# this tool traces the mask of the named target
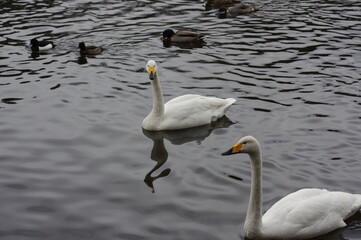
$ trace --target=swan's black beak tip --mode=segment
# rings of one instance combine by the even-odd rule
[[[223,156],[235,154],[233,152],[233,148],[232,148],[227,151],[222,153],[221,155]]]
[[[154,74],[152,73],[149,74],[149,79],[152,80],[154,80]]]

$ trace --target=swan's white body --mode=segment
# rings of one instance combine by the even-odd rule
[[[324,189],[306,188],[287,195],[276,203],[262,216],[262,162],[260,148],[257,140],[250,136],[242,138],[232,149],[222,154],[227,155],[238,153],[248,153],[251,159],[252,173],[252,182],[251,193],[244,229],[246,237],[252,239],[308,239],[323,235],[339,228],[346,226],[344,220],[356,213],[361,207],[361,195],[342,192],[332,192]]]
[[[162,91],[161,89],[156,70],[157,67],[155,61],[149,60],[147,64],[147,70],[151,80],[152,80],[153,92],[153,109],[143,121],[142,126],[144,129],[152,131],[163,130],[173,130],[189,128],[208,124],[222,117],[228,109],[236,100],[232,98],[224,99],[213,97],[207,97],[199,95],[190,94],[177,97],[164,104]]]
[[[302,189],[296,192],[290,194],[283,198],[271,207],[262,217],[262,226],[261,233],[267,237],[282,239],[307,239],[326,234],[338,228],[346,226],[344,220],[353,215],[361,206],[361,195],[351,194],[343,192],[331,192],[324,189]]]
[[[157,127],[153,130],[166,130],[183,129],[208,124],[224,116],[225,112],[231,104],[236,101],[233,99],[223,99],[212,97],[206,97],[199,95],[187,94],[175,98],[167,102],[164,106],[164,114],[157,123]],[[146,121],[142,122],[146,124]],[[143,127],[146,129],[146,125]]]

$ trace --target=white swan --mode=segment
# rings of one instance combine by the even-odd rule
[[[307,239],[326,234],[338,228],[346,226],[344,220],[357,212],[361,207],[361,195],[342,192],[331,192],[324,189],[306,188],[287,195],[276,203],[262,216],[262,163],[260,147],[258,142],[254,137],[246,136],[241,139],[229,150],[221,155],[227,155],[239,153],[246,153],[250,156],[252,169],[252,178],[250,199],[244,227],[246,238],[255,239]]]
[[[223,99],[212,97],[207,97],[198,95],[190,94],[180,96],[173,99],[164,104],[162,91],[160,85],[157,72],[157,66],[155,60],[149,60],[146,66],[147,71],[153,87],[153,107],[151,111],[143,121],[142,126],[144,129],[152,131],[163,130],[173,130],[189,128],[208,124],[222,117],[228,109],[236,100],[232,98]]]

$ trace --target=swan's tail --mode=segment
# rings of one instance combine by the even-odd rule
[[[229,107],[236,101],[234,98],[221,99],[217,98],[212,98],[215,100],[214,109],[212,113],[211,122],[217,121],[219,119],[224,116]]]
[[[356,197],[356,198],[353,203],[351,208],[352,210],[348,215],[347,217],[349,217],[356,213],[357,211],[361,211],[361,194],[351,194]]]
[[[357,203],[359,207],[359,210],[361,210],[361,194],[356,194],[356,195],[358,199]]]
[[[232,98],[228,98],[226,99],[228,102],[227,106],[229,107],[230,106],[235,102],[236,102],[236,99]]]
[[[224,105],[224,107],[222,107],[222,113],[218,115],[217,119],[218,119],[224,116],[226,112],[233,103],[236,102],[236,99],[232,98],[226,98],[228,99],[223,99],[227,102]]]
[[[236,99],[232,98],[228,98],[224,100],[228,101],[227,102],[226,106],[225,104],[224,113],[225,113],[232,104],[236,102]]]

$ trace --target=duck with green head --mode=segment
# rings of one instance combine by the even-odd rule
[[[186,30],[180,30],[176,32],[175,32],[171,29],[167,29],[165,30],[164,30],[162,35],[163,35],[161,39],[164,41],[166,41],[176,43],[185,43],[198,42],[203,41],[203,34]]]

